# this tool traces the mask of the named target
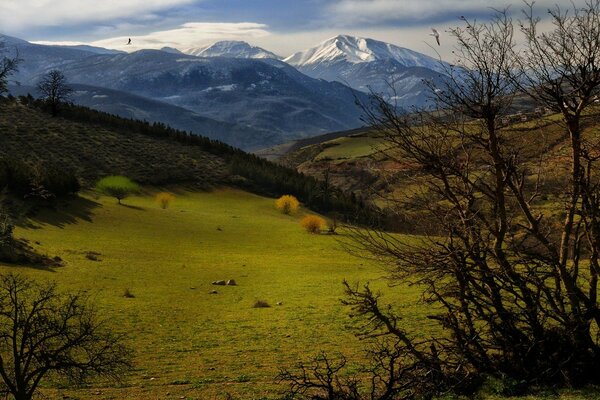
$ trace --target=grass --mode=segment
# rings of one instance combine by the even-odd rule
[[[279,389],[273,381],[280,368],[290,366],[320,350],[343,351],[357,358],[363,345],[346,328],[348,311],[340,303],[343,279],[358,281],[372,280],[378,288],[384,286],[379,267],[347,255],[333,236],[307,234],[298,222],[306,213],[303,209],[296,216],[285,216],[275,209],[273,200],[230,189],[207,193],[176,192],[177,201],[166,211],[156,204],[152,193],[129,198],[120,207],[112,198],[87,195],[59,211],[45,211],[16,231],[16,236],[27,238],[41,252],[62,257],[67,265],[50,270],[19,267],[19,271],[39,279],[56,280],[64,291],[83,290],[90,294],[99,309],[114,328],[127,333],[136,353],[136,369],[124,379],[123,387],[111,387],[111,383],[97,382],[90,388],[61,390],[60,393],[83,399],[99,397],[95,393],[100,391],[103,398],[164,398],[166,393],[193,398],[218,398],[225,390],[242,399],[275,398]],[[412,311],[406,320],[407,326],[415,326],[427,310],[410,307]],[[409,305],[416,297],[415,289],[404,289],[399,303]],[[260,309],[252,308],[257,299],[282,306]],[[213,281],[235,279],[238,286],[212,286]],[[47,384],[46,394],[53,398],[60,398],[55,384]],[[99,261],[88,259],[89,252],[100,253]],[[0,272],[12,271],[17,267],[2,266]],[[124,288],[136,297],[125,296]],[[191,384],[170,384],[186,381]]]
[[[328,160],[338,161],[345,160],[350,160],[369,156],[372,154],[385,148],[386,144],[380,139],[365,135],[359,136],[351,136],[335,139],[326,143],[323,150],[315,159],[315,161]]]
[[[164,398],[219,399],[229,394],[238,399],[277,399],[281,389],[273,380],[280,368],[289,367],[321,350],[345,353],[351,360],[360,361],[363,345],[349,331],[348,311],[338,302],[342,295],[341,281],[371,281],[376,288],[385,289],[380,267],[347,254],[334,236],[306,234],[297,222],[307,212],[301,209],[297,216],[285,216],[275,209],[273,200],[230,189],[210,193],[178,192],[178,201],[168,210],[161,209],[150,193],[130,198],[118,206],[112,198],[87,195],[70,203],[64,212],[45,211],[16,231],[17,236],[29,239],[41,251],[64,258],[66,265],[49,270],[0,265],[1,272],[18,271],[38,279],[57,281],[61,289],[69,291],[85,290],[115,330],[127,333],[136,355],[136,368],[118,385],[100,381],[81,388],[70,388],[62,382],[47,382],[43,392],[50,399],[74,398],[83,399],[135,399]],[[427,335],[435,329],[424,308],[416,303],[418,288],[398,287],[385,298],[402,309],[402,324],[417,335]],[[212,281],[235,279],[239,286],[219,286],[215,295]],[[561,399],[593,399],[585,392],[568,392]],[[255,309],[257,300],[276,307]],[[91,260],[88,256],[90,252],[102,254],[101,260]]]

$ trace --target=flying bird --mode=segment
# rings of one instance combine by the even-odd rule
[[[436,29],[432,28],[431,27],[432,33],[430,33],[430,36],[434,36],[437,42],[438,46],[440,46],[440,35],[438,31]]]
[[[131,45],[132,43],[131,37],[130,39],[129,37],[127,45]]]

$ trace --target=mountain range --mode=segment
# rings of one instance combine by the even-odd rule
[[[70,84],[76,85],[75,102],[126,117],[169,123],[175,127],[212,137],[249,151],[301,138],[360,127],[362,111],[357,102],[367,103],[369,90],[391,95],[387,82],[393,79],[395,102],[404,108],[425,105],[427,95],[423,79],[441,79],[443,67],[437,60],[422,54],[378,41],[342,35],[326,41],[316,47],[293,55],[283,60],[272,52],[242,42],[224,41],[203,48],[144,50],[128,53],[89,46],[48,46],[0,35],[7,49],[16,48],[23,61],[15,78],[23,86],[16,93],[34,87],[42,75],[53,69],[61,69]]]

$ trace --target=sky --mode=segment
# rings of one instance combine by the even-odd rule
[[[461,16],[485,21],[492,7],[499,9],[509,6],[516,18],[524,3],[519,0],[0,0],[0,33],[40,43],[74,44],[88,44],[129,51],[145,48],[175,47],[181,50],[206,46],[220,40],[243,40],[276,53],[284,57],[313,46],[338,34],[347,34],[381,40],[448,60],[452,58],[452,43],[443,30],[459,25]],[[536,5],[541,11],[567,0],[537,0]],[[434,37],[429,36],[431,26],[441,32],[443,46],[436,46]],[[126,46],[127,38],[132,38],[133,46]],[[585,0],[573,0],[579,5]]]

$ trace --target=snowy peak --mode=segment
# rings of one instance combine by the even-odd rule
[[[394,60],[407,67],[425,67],[434,70],[440,70],[439,61],[426,55],[407,49],[387,43],[371,39],[356,37],[345,35],[340,35],[325,41],[313,48],[294,54],[283,61],[297,67],[306,67],[318,65],[325,65],[343,61],[348,63],[355,64],[378,61]]]
[[[209,46],[201,48],[192,48],[183,50],[184,53],[201,57],[217,57],[240,58],[273,59],[281,59],[280,57],[273,53],[259,47],[253,46],[243,41],[220,41]]]

